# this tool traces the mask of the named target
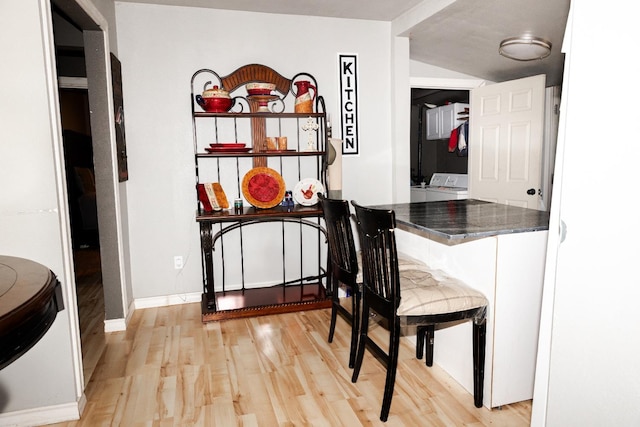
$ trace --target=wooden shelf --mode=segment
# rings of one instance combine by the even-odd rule
[[[203,293],[202,300],[202,322],[241,318],[306,310],[318,309],[331,307],[331,298],[326,293],[323,284],[292,285],[280,285],[271,287],[221,292],[216,292],[215,296],[217,309],[211,309],[207,303],[207,296]]]
[[[208,153],[196,153],[197,158],[212,157],[246,157],[250,158],[255,157],[298,157],[317,156],[321,156],[325,155],[325,151],[300,151],[278,152],[257,152],[253,153],[249,152],[244,153],[230,152]]]
[[[276,119],[281,118],[296,118],[305,119],[309,117],[324,117],[324,113],[290,113],[282,112],[284,113],[261,112],[240,112],[236,113],[232,112],[221,113],[203,112],[194,112],[193,114],[195,118],[202,117],[239,118],[253,117],[266,118],[272,118]]]
[[[206,213],[200,204],[195,215],[199,225],[203,275],[202,322],[331,307],[331,300],[326,290],[328,280],[325,267],[319,264],[315,270],[315,263],[323,264],[322,251],[326,246],[325,232],[320,219],[323,214],[320,205],[286,207],[279,205],[269,209],[260,209],[245,205],[241,213],[230,209]],[[288,79],[265,65],[249,64],[224,77],[209,69],[198,70],[191,78],[191,104],[196,180],[200,184],[200,168],[205,162],[215,166],[210,168],[207,178],[222,181],[232,176],[239,184],[241,176],[238,158],[251,159],[253,168],[266,167],[270,163],[280,162],[280,169],[288,167],[292,173],[296,167],[298,177],[305,176],[318,179],[326,187],[327,135],[326,112],[323,98],[315,93],[315,113],[295,113],[295,89],[291,88],[298,79],[308,80],[317,88],[316,78],[306,73],[299,73]],[[244,232],[255,240],[258,224],[279,222],[283,225],[259,229],[271,237],[277,238],[276,246],[284,270],[286,255],[295,254],[302,259],[293,279],[285,281],[276,272],[270,271],[271,277],[261,277],[258,284],[253,276],[246,284],[244,273],[250,261],[245,259]],[[217,113],[197,111],[195,81],[218,82],[243,108],[248,107],[249,111]],[[296,137],[290,135],[290,147],[302,151],[266,151],[262,145],[267,136],[267,128],[279,127],[270,131],[281,136],[283,130],[300,128],[300,121],[310,121],[310,129],[318,134],[308,133],[317,151],[304,151],[308,144],[301,140],[301,132],[297,130]],[[218,131],[235,139],[249,131],[251,152],[203,152],[203,138],[210,138],[211,130],[197,132],[199,126],[203,129],[213,129],[214,140],[218,141]],[[259,110],[265,106],[248,96],[242,96],[244,88],[249,82],[266,82],[275,84],[273,100],[268,102],[277,103],[276,111],[264,112]],[[225,263],[225,249],[215,253],[216,245],[223,247],[226,241],[238,248],[234,263]],[[227,279],[236,286],[238,277],[244,290],[226,290]],[[231,273],[226,267],[239,263],[239,267]],[[276,286],[254,287],[266,283],[282,283]],[[284,223],[295,223],[290,228]]]
[[[279,205],[269,209],[260,209],[253,207],[244,207],[242,212],[236,213],[233,209],[209,212],[196,212],[196,221],[201,222],[206,221],[217,222],[235,222],[245,220],[255,220],[269,218],[292,218],[315,217],[322,216],[322,211],[319,205],[309,206],[296,205],[290,208]]]

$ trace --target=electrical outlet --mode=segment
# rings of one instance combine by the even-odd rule
[[[177,269],[182,269],[184,264],[183,263],[183,257],[181,256],[174,256],[174,268]]]

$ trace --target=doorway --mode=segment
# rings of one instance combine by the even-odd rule
[[[132,302],[124,295],[133,295],[130,287],[125,288],[125,284],[130,282],[129,265],[123,241],[127,240],[125,226],[127,219],[122,207],[126,205],[126,192],[122,190],[118,181],[118,166],[113,154],[116,148],[114,120],[111,85],[111,64],[107,30],[108,24],[104,17],[95,9],[87,10],[76,0],[51,0],[52,16],[62,16],[74,34],[74,43],[66,38],[70,33],[51,34],[57,45],[71,45],[75,50],[83,51],[85,57],[77,61],[87,69],[84,88],[88,89],[88,102],[90,109],[90,125],[95,177],[95,194],[98,225],[99,256],[104,308],[104,313],[100,319],[95,322],[101,335],[108,332],[126,329],[126,310]],[[74,338],[74,347],[81,348],[80,341]],[[90,378],[85,365],[85,384]],[[78,77],[68,77],[72,82],[76,82]]]
[[[63,135],[65,168],[75,277],[84,382],[86,386],[105,347],[104,326],[105,312],[96,193],[93,147],[90,118],[89,100],[82,30],[53,7],[52,12],[57,71],[59,78],[59,95],[61,123]]]
[[[428,182],[434,172],[467,174],[467,157],[459,155],[455,152],[450,152],[448,148],[449,142],[448,138],[432,139],[427,140],[426,122],[427,111],[440,106],[456,103],[469,103],[469,90],[463,89],[431,88],[424,88],[412,87],[411,92],[411,138],[410,142],[411,174],[411,185],[416,185],[424,181]]]

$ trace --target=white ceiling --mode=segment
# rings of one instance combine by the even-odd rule
[[[560,52],[569,8],[570,0],[453,0],[451,4],[412,27],[409,32],[411,59],[496,82],[539,74],[547,74],[547,85],[561,85],[564,57]],[[443,3],[437,0],[218,0],[118,0],[131,2],[183,6],[189,6],[272,13],[333,17],[387,21],[392,21],[418,5]],[[522,62],[508,59],[498,55],[498,46],[501,40],[524,34],[536,35],[552,42],[552,51],[550,56],[542,60]]]
[[[116,0],[124,2],[185,6],[269,13],[316,16],[387,21],[391,21],[422,2],[422,0],[130,0]]]

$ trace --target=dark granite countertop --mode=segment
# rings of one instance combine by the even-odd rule
[[[395,211],[397,225],[400,229],[451,245],[467,241],[504,234],[531,232],[548,230],[549,218],[548,212],[471,199],[430,202],[408,203],[371,206],[375,208],[390,209]]]

